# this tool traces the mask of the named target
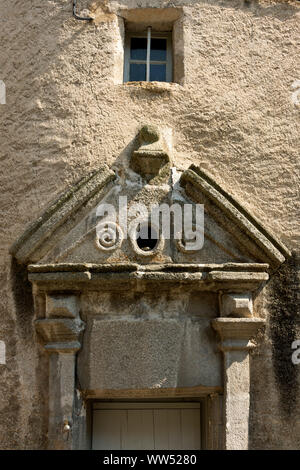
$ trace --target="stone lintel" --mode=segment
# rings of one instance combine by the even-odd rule
[[[192,387],[179,387],[171,388],[167,387],[155,388],[129,389],[94,389],[90,390],[88,389],[84,391],[84,395],[85,399],[136,399],[147,398],[151,399],[158,398],[178,398],[182,397],[187,398],[196,398],[209,396],[213,394],[218,395],[222,395],[223,391],[223,388],[219,386],[207,386],[200,385]]]
[[[69,353],[73,354],[80,350],[82,344],[78,341],[72,341],[70,342],[64,342],[60,343],[56,342],[44,344],[46,345],[44,347],[47,352],[52,353],[56,352],[57,353]]]

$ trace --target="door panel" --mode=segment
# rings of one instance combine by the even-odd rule
[[[98,449],[108,449],[115,450],[122,449],[122,437],[126,435],[127,429],[127,414],[126,410],[101,410],[100,414],[99,416],[99,412],[94,413],[93,428],[93,448]]]
[[[181,449],[189,449],[194,450],[199,449],[200,435],[200,409],[198,410],[184,410],[181,415],[181,424],[182,428],[181,431],[182,441],[182,445]]]
[[[153,415],[152,410],[127,410],[127,431],[124,437],[122,449],[131,449],[135,450],[152,449],[154,448],[154,438]]]
[[[173,409],[169,410],[165,410],[154,410],[155,436],[155,449],[181,449],[181,422],[180,418],[181,410]]]
[[[135,403],[131,404],[127,403],[118,403],[105,404],[95,404],[93,418],[93,449],[105,450],[149,450],[153,449],[158,450],[179,450],[181,449],[192,450],[200,449],[200,442],[201,438],[200,427],[200,403]]]

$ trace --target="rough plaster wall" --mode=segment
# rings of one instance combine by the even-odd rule
[[[177,166],[185,168],[191,163],[200,163],[211,172],[219,183],[238,198],[291,248],[295,248],[299,237],[298,223],[299,215],[298,187],[299,167],[297,160],[299,145],[298,131],[299,107],[292,103],[292,84],[300,78],[300,71],[297,67],[300,9],[299,2],[234,0],[173,1],[172,6],[183,6],[185,35],[185,69],[184,86],[171,86],[169,91],[159,93],[126,85],[113,85],[111,77],[115,76],[114,37],[119,36],[117,19],[110,17],[96,26],[72,20],[70,0],[34,0],[30,2],[0,0],[0,78],[6,83],[7,105],[0,105],[1,212],[2,220],[0,252],[1,260],[1,337],[7,344],[7,366],[1,365],[1,397],[0,448],[38,448],[44,446],[46,389],[45,362],[35,341],[32,325],[33,317],[29,286],[24,283],[23,274],[11,261],[7,251],[12,242],[57,194],[104,161],[111,164],[126,156],[126,150],[142,121],[172,127],[174,134],[174,156]],[[270,333],[252,361],[255,367],[252,402],[254,411],[251,422],[252,447],[300,447],[299,438],[293,431],[299,415],[299,404],[289,416],[282,410],[274,360],[276,337]],[[125,0],[119,4],[111,2],[112,13],[120,7],[161,6],[162,2],[155,0],[149,1]],[[262,415],[261,397],[269,397],[268,420]],[[266,301],[265,314],[272,315]],[[89,2],[82,1],[82,8]]]

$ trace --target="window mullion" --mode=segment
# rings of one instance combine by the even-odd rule
[[[147,50],[146,75],[146,81],[150,81],[150,62],[151,44],[151,27],[148,27],[147,30]]]
[[[147,64],[147,62],[145,60],[131,59],[129,61],[130,64]]]

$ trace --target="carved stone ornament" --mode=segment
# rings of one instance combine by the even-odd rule
[[[165,242],[163,235],[159,227],[151,223],[151,228],[153,228],[158,237],[156,245],[153,249],[146,250],[142,249],[138,246],[137,237],[137,231],[142,224],[149,225],[149,221],[146,219],[143,221],[138,221],[132,225],[129,231],[129,239],[131,243],[132,248],[136,255],[143,257],[150,257],[155,255],[163,250]]]
[[[185,236],[185,232],[184,234],[183,232],[181,237],[180,234],[176,234],[175,238],[175,242],[178,250],[183,253],[186,254],[193,254],[197,252],[203,248],[204,239],[203,227],[193,224],[193,234],[193,238],[189,238]],[[196,243],[196,235],[198,239],[202,239],[203,243]]]
[[[96,230],[96,236],[95,240],[97,248],[103,251],[107,251],[107,252],[116,250],[116,249],[121,247],[124,236],[121,228],[117,223],[107,221],[97,225]]]
[[[151,125],[144,125],[141,129],[138,137],[140,145],[138,149],[133,152],[130,163],[130,167],[137,173],[144,177],[153,177],[159,173],[162,168],[170,161],[165,141],[156,127]]]
[[[221,316],[226,317],[240,317],[238,318],[247,317],[253,317],[253,306],[252,297],[251,293],[233,293],[231,294],[226,294],[222,295],[221,300]]]
[[[80,448],[79,442],[84,439],[83,447],[90,445],[89,418],[77,395],[77,385],[82,393],[82,398],[103,399],[104,394],[146,393],[151,398],[160,379],[166,378],[168,384],[161,387],[162,394],[168,389],[168,398],[175,398],[181,379],[191,388],[189,384],[201,384],[201,395],[208,403],[206,410],[209,429],[217,429],[218,443],[208,444],[214,448],[247,449],[249,445],[250,400],[251,396],[250,351],[258,342],[254,338],[259,329],[263,330],[264,320],[253,315],[252,295],[262,289],[272,274],[290,254],[288,249],[237,201],[200,168],[193,165],[179,175],[171,172],[167,144],[158,129],[152,126],[142,126],[138,136],[139,146],[132,154],[130,163],[131,171],[114,171],[106,166],[86,176],[52,203],[12,246],[10,252],[19,264],[27,265],[28,277],[33,286],[36,334],[49,356],[49,400],[48,449]],[[113,222],[103,221],[96,226],[99,205],[103,202],[119,207],[120,196],[127,196],[129,204],[142,203],[148,206],[173,201],[174,193],[182,203],[203,205],[205,209],[205,244],[194,253],[181,236],[174,250],[174,239],[164,239],[160,230],[142,214],[142,223],[155,229],[145,241],[130,218],[129,241],[126,231]],[[195,326],[184,315],[184,311],[202,318]],[[213,416],[213,402],[220,403],[220,419]],[[221,370],[221,357],[215,353],[217,340],[223,356],[223,374]],[[216,333],[215,338],[208,332],[210,322]],[[176,318],[174,314],[173,298],[176,303]]]

